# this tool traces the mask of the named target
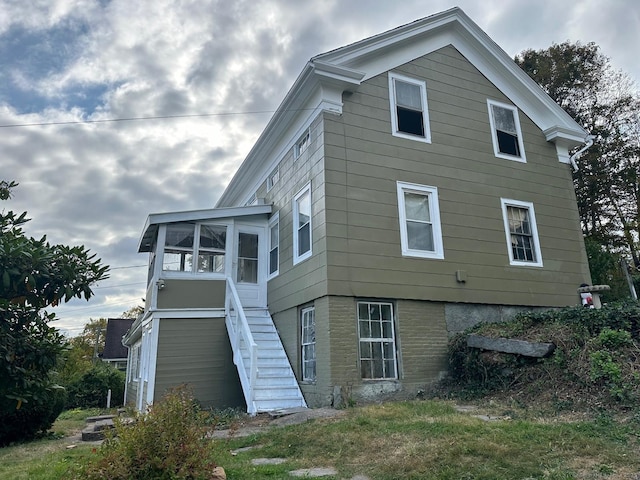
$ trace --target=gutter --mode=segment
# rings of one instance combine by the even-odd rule
[[[585,146],[572,155],[569,160],[573,168],[574,172],[576,172],[579,170],[578,166],[576,162],[585,151],[592,146],[596,137],[593,135],[588,135],[585,139]]]

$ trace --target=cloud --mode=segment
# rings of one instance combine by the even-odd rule
[[[114,268],[110,279],[101,283],[90,303],[75,301],[58,309],[64,330],[78,332],[90,317],[115,316],[135,305],[144,294],[146,256],[136,253],[138,239],[148,213],[212,207],[307,61],[315,55],[451,7],[442,0],[427,3],[415,0],[399,5],[380,0],[361,1],[229,0],[104,0],[6,0],[0,3],[0,125],[92,121],[97,123],[0,128],[1,177],[21,182],[14,199],[2,207],[28,211],[33,220],[27,226],[28,233],[37,237],[46,234],[53,243],[84,244]],[[525,48],[541,48],[566,40],[596,41],[619,69],[626,67],[640,79],[634,48],[639,42],[638,8],[634,1],[613,1],[604,6],[592,0],[578,0],[559,9],[557,1],[490,0],[481,4],[471,0],[460,0],[460,7],[512,56]],[[125,121],[108,120],[178,115],[189,117]]]

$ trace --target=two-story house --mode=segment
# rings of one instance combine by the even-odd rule
[[[159,398],[172,384],[191,383],[200,402],[216,406],[245,405],[250,413],[294,406],[327,406],[348,398],[354,401],[412,397],[447,371],[447,342],[450,335],[480,321],[500,321],[523,309],[577,304],[576,287],[590,279],[570,170],[570,150],[582,145],[587,133],[557,105],[460,9],[454,8],[315,57],[308,62],[213,209],[149,215],[138,249],[150,255],[146,309],[124,339],[130,350],[126,400],[139,408]]]

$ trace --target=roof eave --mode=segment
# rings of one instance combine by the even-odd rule
[[[138,246],[138,253],[150,252],[159,225],[181,222],[193,222],[235,217],[242,217],[256,215],[269,215],[272,211],[272,205],[268,204],[253,205],[240,207],[219,208],[196,210],[161,213],[150,214],[147,218]]]

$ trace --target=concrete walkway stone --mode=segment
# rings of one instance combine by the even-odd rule
[[[256,458],[251,460],[252,465],[276,465],[281,464],[286,462],[286,459],[282,458]]]
[[[339,473],[332,467],[327,467],[323,468],[317,467],[313,468],[300,469],[289,472],[291,476],[298,477],[304,477],[311,478],[327,476],[334,476]]]

